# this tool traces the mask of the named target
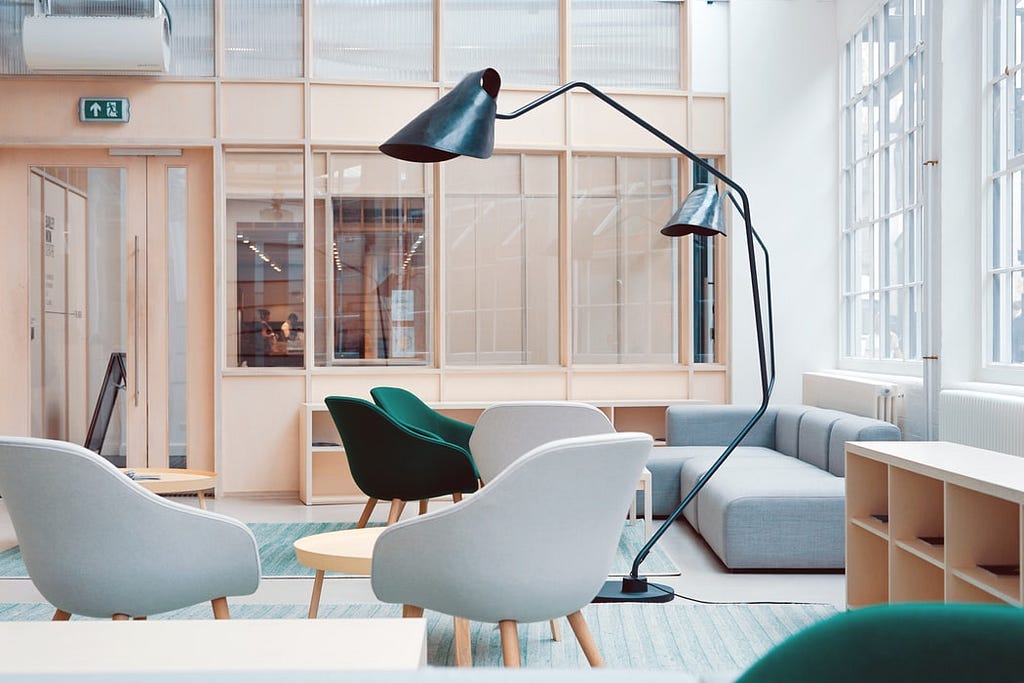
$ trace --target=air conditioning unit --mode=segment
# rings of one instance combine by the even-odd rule
[[[28,69],[33,72],[68,73],[125,72],[162,73],[169,69],[171,24],[166,8],[157,0],[35,0],[35,12],[24,18],[22,33],[24,55]]]

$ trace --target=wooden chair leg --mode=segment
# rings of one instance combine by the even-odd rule
[[[220,597],[211,601],[215,619],[229,619],[230,617],[227,600],[226,597]]]
[[[521,667],[520,646],[518,636],[517,623],[512,620],[501,620],[499,623],[500,634],[502,647],[503,663],[505,667],[513,668],[517,668]]]
[[[57,609],[54,614],[52,618],[53,621],[66,621],[71,618],[71,614],[68,612],[58,609]]]
[[[428,509],[428,499],[424,499],[419,501],[419,515],[426,514]]]
[[[403,511],[406,504],[406,501],[396,498],[391,501],[391,505],[387,522],[388,527],[398,521]]]
[[[407,604],[403,604],[403,608],[402,615],[403,618],[417,618],[422,617],[424,610],[422,607]]]
[[[454,653],[455,665],[458,667],[472,667],[472,650],[470,634],[470,624],[469,620],[456,617],[454,620]]]
[[[562,636],[559,619],[551,619],[550,622],[550,627],[553,641],[559,642],[562,640]]]
[[[308,614],[309,619],[317,619],[319,603],[320,603],[325,571],[318,569],[315,573],[314,581]]]
[[[581,610],[567,616],[570,625],[591,667],[596,668],[604,666],[604,661],[599,651],[583,615]]]
[[[112,620],[119,621],[127,621],[130,619],[129,615],[120,613],[115,613],[117,614],[112,615]]]
[[[455,492],[452,494],[453,498],[453,502],[461,502],[461,501],[463,497],[461,492]]]
[[[378,501],[374,498],[369,498],[357,523],[356,528],[364,528],[368,522],[369,518],[375,507]]]

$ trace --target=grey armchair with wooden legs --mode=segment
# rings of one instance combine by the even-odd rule
[[[261,579],[257,544],[250,529],[237,520],[163,499],[138,485],[99,455],[80,446],[62,441],[0,436],[0,493],[9,513],[30,578],[46,600],[57,608],[53,620],[66,620],[72,615],[118,619],[139,618],[210,601],[216,618],[229,618],[227,596],[248,595],[256,591]]]
[[[587,403],[568,401],[517,401],[497,403],[487,408],[479,417],[469,440],[469,446],[483,483],[489,482],[519,457],[542,444],[559,439],[596,434],[615,433],[615,427],[601,410]],[[558,619],[551,619],[552,639],[561,640],[561,632]],[[635,495],[631,503],[631,510],[635,511]]]
[[[375,547],[370,582],[380,601],[405,604],[404,615],[419,615],[424,608],[465,619],[499,624],[505,666],[519,666],[521,660],[516,624],[548,620],[566,615],[591,666],[604,665],[581,611],[600,590],[612,565],[622,529],[623,516],[653,445],[650,435],[637,433],[612,433],[551,441],[518,458],[472,497],[457,505],[390,526],[380,535]],[[456,662],[468,665],[469,629],[456,623]]]

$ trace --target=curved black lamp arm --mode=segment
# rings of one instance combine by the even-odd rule
[[[755,323],[757,331],[760,367],[762,378],[762,402],[754,414],[716,460],[698,480],[690,491],[639,551],[631,568],[630,577],[636,579],[639,575],[639,567],[657,542],[760,419],[766,411],[775,381],[775,365],[773,320],[768,251],[760,237],[750,224],[745,214],[743,214],[747,229],[750,260],[750,271],[754,294]],[[765,353],[765,338],[756,283],[756,271],[752,248],[752,243],[755,239],[764,254],[766,289],[768,332],[768,354]],[[650,503],[645,499],[645,505]]]
[[[632,565],[630,578],[638,578],[640,564],[645,560],[652,548],[763,415],[767,408],[775,380],[775,367],[770,282],[768,267],[768,251],[751,224],[748,198],[744,190],[732,179],[643,119],[589,83],[577,81],[566,84],[507,114],[497,113],[496,119],[514,119],[574,88],[583,88],[655,136],[729,187],[733,192],[726,192],[744,220],[752,291],[759,358],[762,399],[759,408],[707,471],[703,474],[690,491],[639,551]],[[766,292],[768,299],[768,332],[771,336],[770,353],[766,347],[765,331],[761,309],[761,301],[754,248],[755,240],[764,253],[766,277],[768,281]],[[649,505],[651,501],[645,500],[645,505]]]

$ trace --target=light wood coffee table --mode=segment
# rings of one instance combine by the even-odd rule
[[[329,571],[361,575],[369,575],[371,570],[374,546],[379,536],[386,527],[370,527],[359,529],[352,529],[330,532],[309,536],[296,540],[293,545],[299,564],[316,569],[308,616],[316,619],[321,595],[325,571]]]
[[[218,475],[214,472],[208,471],[174,468],[127,468],[135,473],[135,482],[147,489],[158,494],[171,494],[196,493],[198,498],[198,504],[201,509],[206,509],[204,492],[216,486]]]

